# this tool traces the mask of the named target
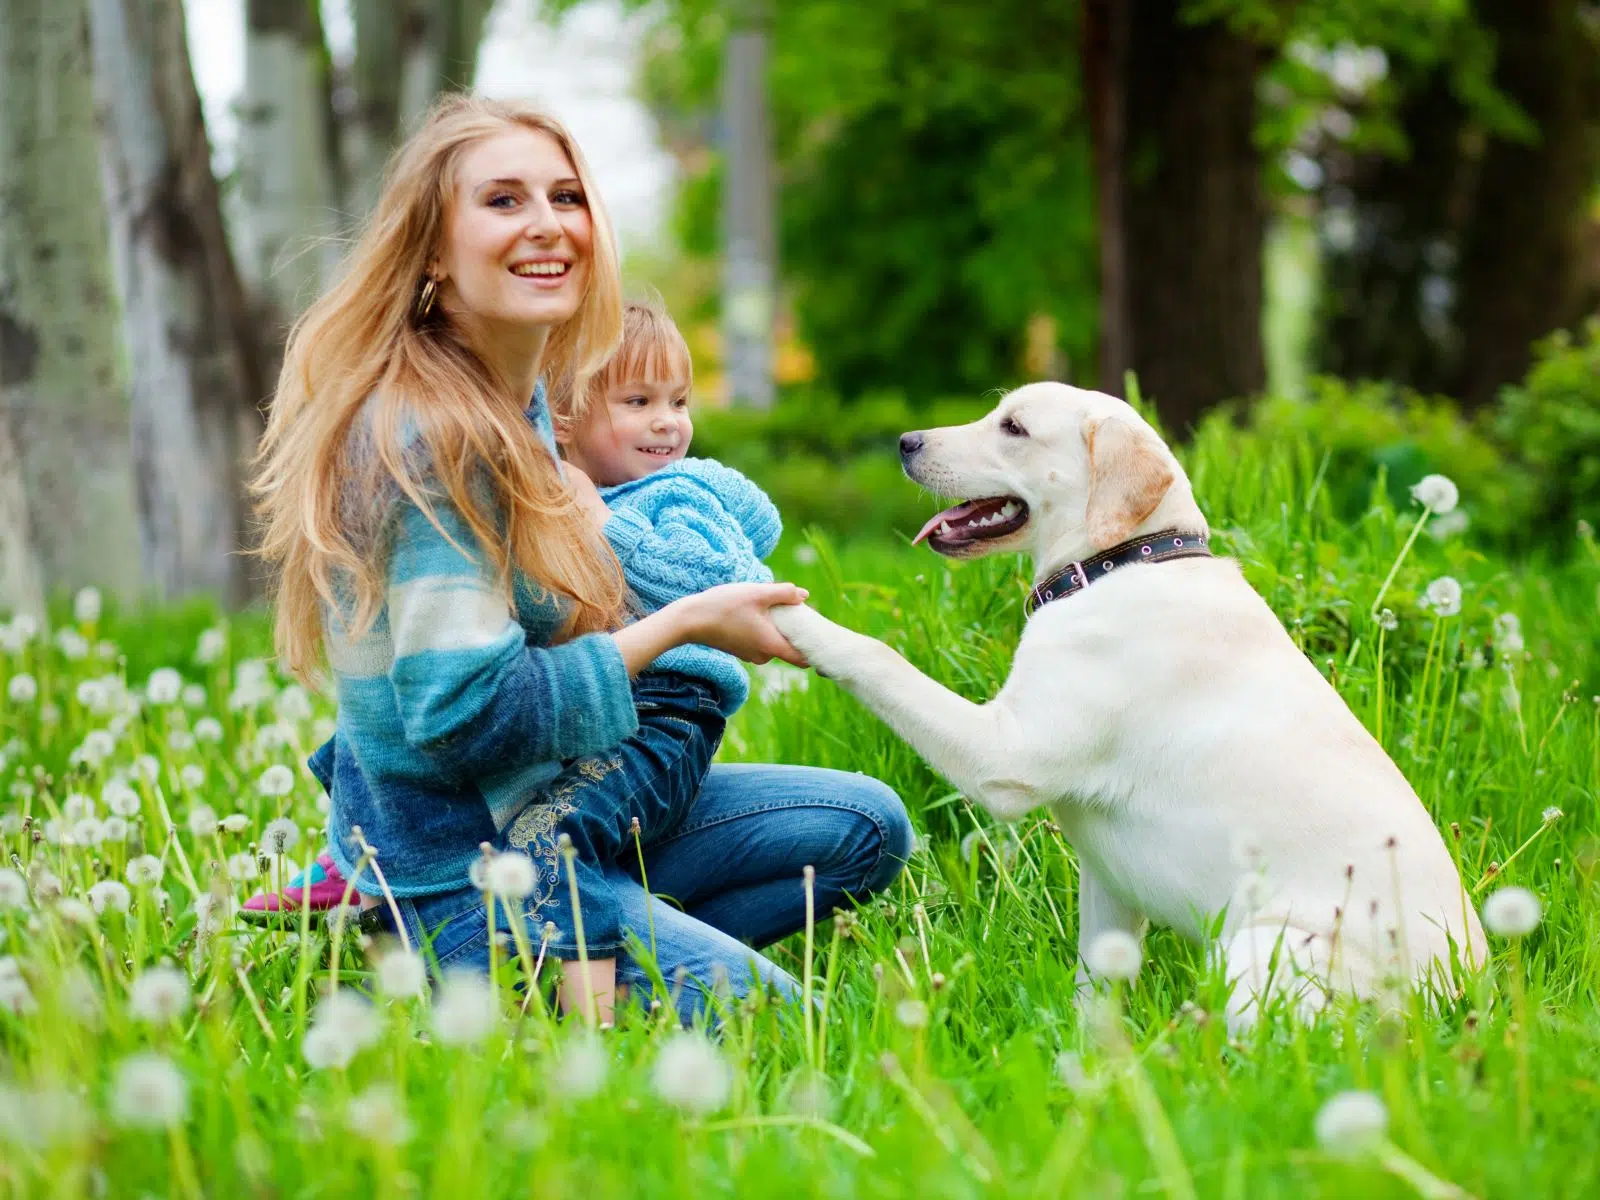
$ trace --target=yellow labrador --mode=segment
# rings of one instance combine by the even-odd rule
[[[1232,991],[1228,1016],[1235,1029],[1253,1023],[1262,997],[1283,996],[1301,1016],[1317,1012],[1333,989],[1370,997],[1401,981],[1446,980],[1453,944],[1463,965],[1485,962],[1485,938],[1449,851],[1408,781],[1289,636],[1231,560],[1209,557],[1207,525],[1180,464],[1152,428],[1120,399],[1051,382],[1019,388],[975,424],[906,434],[900,448],[907,476],[944,497],[976,497],[936,516],[916,539],[951,557],[1027,551],[1035,563],[1035,603],[1003,689],[988,704],[973,704],[924,676],[891,649],[800,606],[773,610],[778,627],[817,669],[859,698],[963,793],[999,818],[1012,819],[1039,805],[1049,805],[1081,861],[1079,985],[1091,977],[1081,959],[1098,935],[1116,929],[1140,937],[1149,919],[1201,941],[1222,917],[1217,945]]]

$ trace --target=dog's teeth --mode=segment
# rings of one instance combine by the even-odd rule
[[[953,532],[947,520],[938,525],[936,532],[944,536],[948,536]]]
[[[1008,520],[1015,516],[1018,510],[1018,506],[1013,502],[1008,501],[1002,508],[999,515],[1001,519]]]

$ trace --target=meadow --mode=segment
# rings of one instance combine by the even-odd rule
[[[815,1005],[733,1004],[711,1037],[638,1009],[598,1036],[551,1016],[542,987],[518,993],[515,946],[494,990],[427,993],[389,947],[313,921],[281,933],[241,926],[233,905],[319,846],[320,790],[300,764],[331,726],[328,702],[275,674],[260,614],[221,623],[203,607],[120,618],[85,595],[48,635],[15,622],[0,627],[0,933],[0,1182],[6,1195],[902,1196],[1576,1196],[1600,1194],[1600,695],[1600,554],[1587,526],[1554,532],[1532,561],[1485,552],[1469,519],[1489,501],[1464,477],[1459,511],[1435,515],[1378,483],[1355,518],[1334,509],[1319,448],[1307,439],[1247,442],[1211,425],[1184,455],[1222,552],[1229,553],[1412,781],[1456,853],[1475,904],[1511,886],[1537,897],[1539,922],[1523,936],[1491,934],[1492,962],[1436,1005],[1339,1005],[1308,1028],[1271,1015],[1247,1038],[1231,1039],[1219,1018],[1226,989],[1196,948],[1156,931],[1137,974],[1082,1015],[1072,1002],[1076,922],[1074,857],[1045,812],[1001,828],[951,791],[865,711],[826,681],[767,666],[723,745],[725,759],[808,763],[870,772],[900,790],[923,837],[892,892],[850,914],[827,914],[772,953],[808,986]],[[883,637],[939,680],[976,699],[996,690],[1022,624],[1026,566],[1011,558],[954,566],[899,542],[837,540],[790,531],[775,565],[836,620]]]

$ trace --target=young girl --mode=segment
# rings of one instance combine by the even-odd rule
[[[782,534],[779,514],[763,492],[739,472],[709,460],[686,458],[694,430],[688,404],[693,376],[691,355],[679,329],[660,305],[633,302],[624,308],[621,346],[580,395],[567,395],[553,404],[556,439],[586,511],[615,551],[639,614],[654,612],[682,597],[725,583],[772,581],[764,562]],[[603,865],[625,853],[637,830],[642,845],[650,845],[677,830],[700,788],[728,721],[749,696],[748,676],[732,655],[699,644],[670,649],[637,677],[633,692],[640,728],[612,753],[578,758],[551,781],[525,771],[487,779],[486,795],[521,797],[504,823],[506,845],[534,858],[536,884],[527,904],[556,925],[559,942],[576,942],[559,845],[564,834],[575,849],[573,868],[586,893],[604,891]],[[340,903],[347,880],[326,852],[311,870],[309,908],[322,911]],[[260,892],[245,903],[247,913],[298,912],[307,880],[298,875],[280,894]],[[336,751],[332,740],[312,757],[313,770],[328,784]]]

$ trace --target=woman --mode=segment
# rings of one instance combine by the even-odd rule
[[[441,102],[395,158],[376,210],[336,285],[304,314],[291,336],[259,462],[264,556],[278,568],[276,647],[289,670],[308,680],[327,657],[339,700],[339,737],[317,764],[331,793],[330,854],[368,899],[383,891],[360,857],[372,846],[412,943],[430,943],[442,966],[487,967],[490,938],[469,873],[482,845],[500,840],[529,796],[568,761],[612,748],[637,727],[629,680],[668,648],[697,642],[758,662],[801,659],[770,623],[769,608],[804,598],[788,583],[710,588],[625,625],[623,584],[616,560],[585,510],[600,502],[588,480],[557,465],[541,378],[581,389],[620,337],[620,282],[610,227],[582,154],[559,123],[521,106],[459,96]],[[679,1008],[690,1019],[719,976],[740,993],[755,979],[792,993],[794,980],[742,943],[767,944],[804,924],[803,868],[814,866],[817,912],[886,886],[908,855],[911,832],[902,804],[885,785],[860,775],[796,767],[717,764],[710,772],[681,831],[644,855],[650,891],[675,898],[681,909],[656,901],[622,863],[604,864],[605,886],[579,898],[589,965],[581,969],[577,937],[553,941],[549,954],[563,962],[562,1004],[605,1015],[616,984],[648,989],[646,970],[628,954],[626,934],[653,939],[663,978],[684,981]],[[522,913],[534,943],[565,890],[566,878]]]

